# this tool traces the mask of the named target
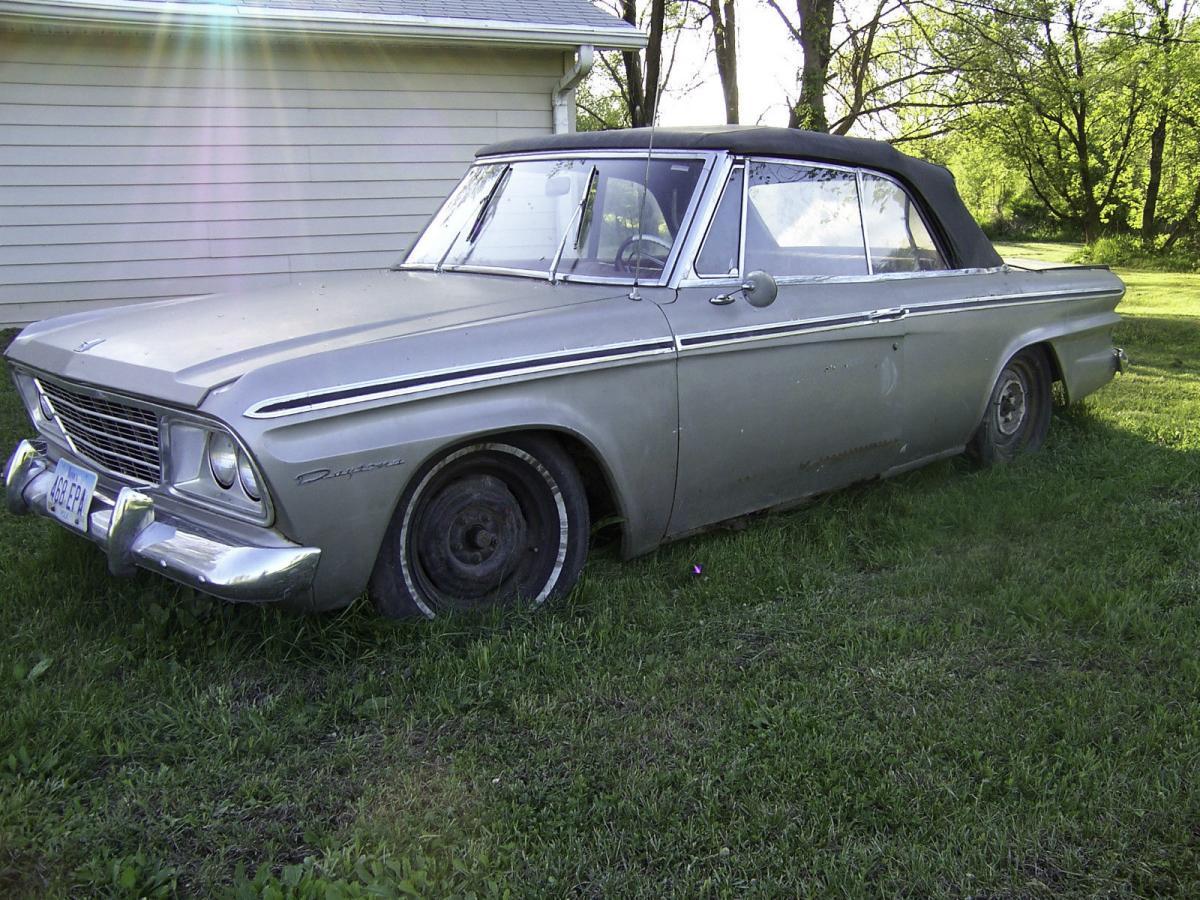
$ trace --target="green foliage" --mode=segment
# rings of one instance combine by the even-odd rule
[[[603,70],[593,69],[593,73],[576,87],[577,131],[600,131],[630,127],[630,115],[628,106],[624,101],[618,87],[603,76]]]
[[[1192,251],[1178,248],[1171,251],[1148,251],[1138,239],[1131,235],[1116,235],[1103,237],[1084,247],[1070,258],[1075,262],[1101,264],[1117,267],[1148,271],[1177,272],[1200,272],[1200,258]]]
[[[144,853],[138,853],[121,856],[103,856],[89,861],[75,873],[75,890],[93,897],[104,897],[125,900],[157,900],[175,895],[177,884],[177,871],[174,867],[159,865],[149,860]]]
[[[951,166],[968,206],[992,236],[1088,238],[1138,234],[1143,245],[1139,266],[1160,255],[1159,267],[1180,268],[1200,249],[1200,178],[1200,28],[1190,7],[1138,0],[1120,8],[1094,0],[1043,3],[1004,0],[993,4],[936,4],[914,14],[938,40],[939,52],[957,69],[958,96],[973,105],[946,133],[914,145],[919,153]],[[1107,258],[1132,260],[1127,244],[1119,257],[1111,241],[1102,248]]]

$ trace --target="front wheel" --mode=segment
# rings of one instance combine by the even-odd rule
[[[559,444],[550,438],[534,435],[489,439],[461,447],[424,466],[402,498],[384,540],[370,583],[370,592],[379,612],[393,618],[433,617],[451,612],[477,612],[521,600],[537,605],[570,591],[582,569],[588,549],[588,511],[585,491],[578,472]]]
[[[1052,408],[1052,376],[1049,363],[1044,352],[1036,347],[1020,351],[1005,364],[992,390],[984,416],[968,447],[968,453],[983,465],[1011,462],[1020,452],[1033,452],[1040,448],[1049,430]]]

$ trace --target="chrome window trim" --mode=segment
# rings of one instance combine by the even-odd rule
[[[696,277],[694,265],[723,193],[725,185],[734,165],[731,155],[719,150],[714,156],[713,165],[709,171],[708,179],[699,192],[701,196],[694,213],[694,217],[685,240],[681,246],[677,277],[669,286],[676,287],[682,282]]]
[[[873,275],[874,271],[868,227],[866,222],[863,195],[863,173],[862,169],[855,169],[855,178],[857,205],[860,218],[860,229],[863,241],[864,257],[866,263],[868,276]]]
[[[738,267],[735,277],[739,285],[743,282],[746,271],[748,195],[751,178],[750,168],[751,160],[747,158],[742,161],[743,165],[743,173],[738,258]]]
[[[552,150],[534,151],[500,155],[477,156],[471,166],[494,163],[505,164],[517,161],[548,159],[576,158],[597,159],[633,157],[645,157],[649,153],[646,148],[581,149],[554,151]],[[689,150],[667,148],[653,151],[654,159],[664,158],[668,159],[679,158],[698,159],[711,158],[723,152],[714,150]]]
[[[657,153],[643,149],[620,149],[599,151],[582,149],[567,151],[546,151],[479,157],[470,166],[489,165],[504,165],[519,161],[534,161],[546,159],[574,159],[651,158],[655,160],[701,160],[702,166],[689,205],[682,215],[671,252],[658,278],[652,281],[645,278],[560,275],[558,281],[628,287],[636,284],[647,287],[674,287],[677,266],[681,258],[684,244],[689,242],[698,206],[709,190],[709,176],[721,151],[693,151],[668,149]],[[391,267],[393,271],[434,271],[508,275],[549,281],[549,272],[498,266],[468,265],[447,265],[439,267],[429,263],[410,263],[406,260],[448,200],[448,195],[414,240],[405,254],[405,259]]]
[[[807,275],[781,276],[775,279],[778,285],[866,283],[913,279],[938,278],[987,274],[1001,274],[1012,270],[1005,264],[1000,266],[906,272],[878,273],[870,275]],[[679,288],[710,287],[722,287],[741,284],[741,279],[732,276],[721,279],[692,279],[679,284]]]
[[[862,204],[861,175],[872,175],[890,182],[905,193],[914,207],[944,262],[949,258],[935,230],[930,228],[928,219],[920,205],[913,200],[911,192],[899,181],[887,173],[867,167],[857,167],[770,156],[740,156],[717,151],[727,157],[726,177],[737,164],[745,165],[746,173],[743,182],[743,202],[739,248],[739,269],[735,276],[700,276],[694,266],[704,240],[692,241],[690,261],[673,287],[680,288],[740,286],[745,272],[746,217],[749,183],[749,164],[755,162],[780,163],[830,169],[855,174],[858,191],[860,218],[864,234],[864,247],[869,275],[787,275],[774,278],[779,285],[887,281],[903,278],[920,278],[999,273],[1011,270],[1006,263],[991,267],[946,268],[908,272],[874,273]],[[704,211],[704,218],[697,222],[703,235],[708,233],[725,183],[721,181],[721,189]]]

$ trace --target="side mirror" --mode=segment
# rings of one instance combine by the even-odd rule
[[[749,272],[743,283],[735,290],[710,298],[710,304],[721,306],[730,304],[735,301],[737,294],[741,293],[750,304],[758,308],[769,306],[777,298],[778,286],[772,275],[760,270]]]
[[[777,299],[778,287],[776,280],[768,273],[760,270],[749,272],[742,287],[747,302],[754,307],[761,308],[769,306]]]

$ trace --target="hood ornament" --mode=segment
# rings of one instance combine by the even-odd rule
[[[98,339],[86,340],[75,347],[73,352],[80,353],[88,351],[99,344],[104,342],[105,338],[100,338]]]

